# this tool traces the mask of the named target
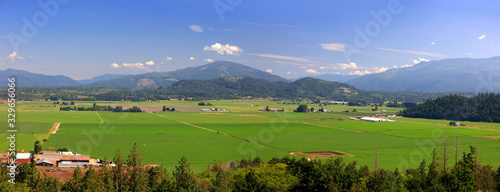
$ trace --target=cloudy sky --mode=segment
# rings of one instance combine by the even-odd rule
[[[346,0],[342,1],[324,0],[312,1],[216,0],[198,1],[180,0],[158,1],[99,1],[43,0],[37,1],[21,0],[17,1],[0,0],[0,69],[12,68],[53,75],[63,74],[76,79],[84,79],[107,73],[135,74],[156,71],[170,71],[204,64],[217,60],[233,61],[288,78],[324,74],[360,74],[376,73],[399,67],[409,67],[422,61],[467,57],[482,58],[500,56],[500,16],[498,12],[500,5],[497,1],[470,0],[458,1],[445,0],[441,1],[429,0],[416,1],[406,0],[388,0],[372,1]]]

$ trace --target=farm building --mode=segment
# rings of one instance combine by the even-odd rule
[[[95,159],[91,159],[89,155],[83,155],[73,154],[69,155],[70,153],[64,153],[60,152],[58,153],[44,153],[37,156],[37,165],[42,166],[48,166],[69,167],[83,167],[90,166],[97,167],[101,166]]]
[[[201,109],[201,111],[206,112],[212,111],[209,109]]]
[[[382,118],[367,116],[369,117],[364,117],[360,118],[360,120],[372,122],[394,122],[394,120],[391,120]]]
[[[340,101],[329,101],[328,104],[335,105],[346,105],[350,102]]]

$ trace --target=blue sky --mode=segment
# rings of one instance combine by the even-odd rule
[[[53,75],[65,75],[75,79],[85,79],[108,73],[133,74],[157,71],[170,71],[205,64],[215,60],[226,60],[233,61],[288,78],[324,74],[364,74],[380,72],[398,67],[409,67],[421,61],[468,57],[479,58],[499,56],[500,35],[500,4],[496,1],[469,0],[459,1],[413,1],[409,0],[349,1],[334,1],[330,0],[306,1],[219,0],[197,1],[182,0],[126,1],[111,0],[107,1],[43,0],[38,1],[18,0],[0,0],[0,69],[12,68]]]

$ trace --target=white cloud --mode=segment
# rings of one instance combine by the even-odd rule
[[[203,32],[203,28],[201,26],[197,25],[190,25],[188,26],[192,31],[197,32]]]
[[[485,38],[486,36],[487,35],[482,35],[477,38],[480,40],[481,40]]]
[[[339,51],[344,52],[345,50],[345,45],[341,44],[334,43],[330,44],[320,44],[320,46],[324,49],[334,51]]]
[[[302,58],[298,57],[285,56],[281,55],[265,54],[253,54],[249,53],[248,55],[252,55],[262,57],[271,58],[287,60],[298,62],[312,62],[312,60]]]
[[[367,70],[363,71],[357,70],[359,71],[351,72],[347,73],[350,75],[360,75],[371,74],[373,73]]]
[[[315,70],[311,69],[308,69],[307,68],[306,73],[320,73]]]
[[[112,63],[111,66],[114,68],[120,68],[120,65],[116,63]]]
[[[272,69],[266,69],[266,72],[271,73],[272,73]]]
[[[388,70],[390,69],[386,67],[379,67],[381,68],[375,67],[376,71],[373,73],[379,73],[384,72]]]
[[[398,68],[398,66],[396,65],[394,65],[393,68]]]
[[[418,51],[406,50],[400,50],[387,48],[375,47],[377,49],[391,51],[404,53],[408,53],[422,55],[430,56],[435,57],[447,57],[446,55],[437,53],[425,52]]]
[[[282,64],[288,64],[293,65],[300,66],[301,64],[291,62],[283,61],[276,60],[275,62],[274,60],[274,62]]]
[[[406,65],[402,65],[400,66],[401,68],[412,67],[414,65],[404,64]]]
[[[209,62],[214,62],[214,60],[209,58],[210,59],[204,59],[204,61]]]
[[[172,57],[168,57],[167,55],[166,59],[167,61],[171,61],[172,59]]]
[[[307,67],[302,66],[298,68],[304,69]]]
[[[341,63],[339,64],[340,68],[345,69],[343,70],[348,69],[358,69],[358,67],[356,63],[350,62],[352,63],[347,64],[345,63]]]
[[[210,46],[205,46],[204,49],[206,51],[215,51],[219,54],[222,55],[226,54],[231,55],[235,55],[239,56],[239,53],[244,51],[243,50],[237,46],[233,45],[228,45],[230,44],[223,45],[219,43],[216,43]]]
[[[189,57],[190,60],[195,60],[195,57]]]
[[[12,62],[16,61],[17,60],[24,59],[23,57],[18,55],[17,52],[13,52],[7,57],[6,58],[6,59],[11,61]]]
[[[413,62],[415,64],[417,64],[421,62],[426,62],[431,61],[424,58],[417,58],[419,59],[414,59]]]
[[[291,74],[295,75],[299,73],[296,72],[287,72],[288,75],[293,75]]]
[[[123,63],[122,66],[132,68],[137,68],[144,69],[144,64],[142,63]]]
[[[145,64],[148,65],[154,65],[155,64],[154,61],[146,61]]]
[[[435,45],[435,42],[431,42],[431,45]]]

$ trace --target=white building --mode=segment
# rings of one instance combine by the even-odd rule
[[[31,159],[31,153],[17,153],[16,156],[16,160],[19,159]]]

